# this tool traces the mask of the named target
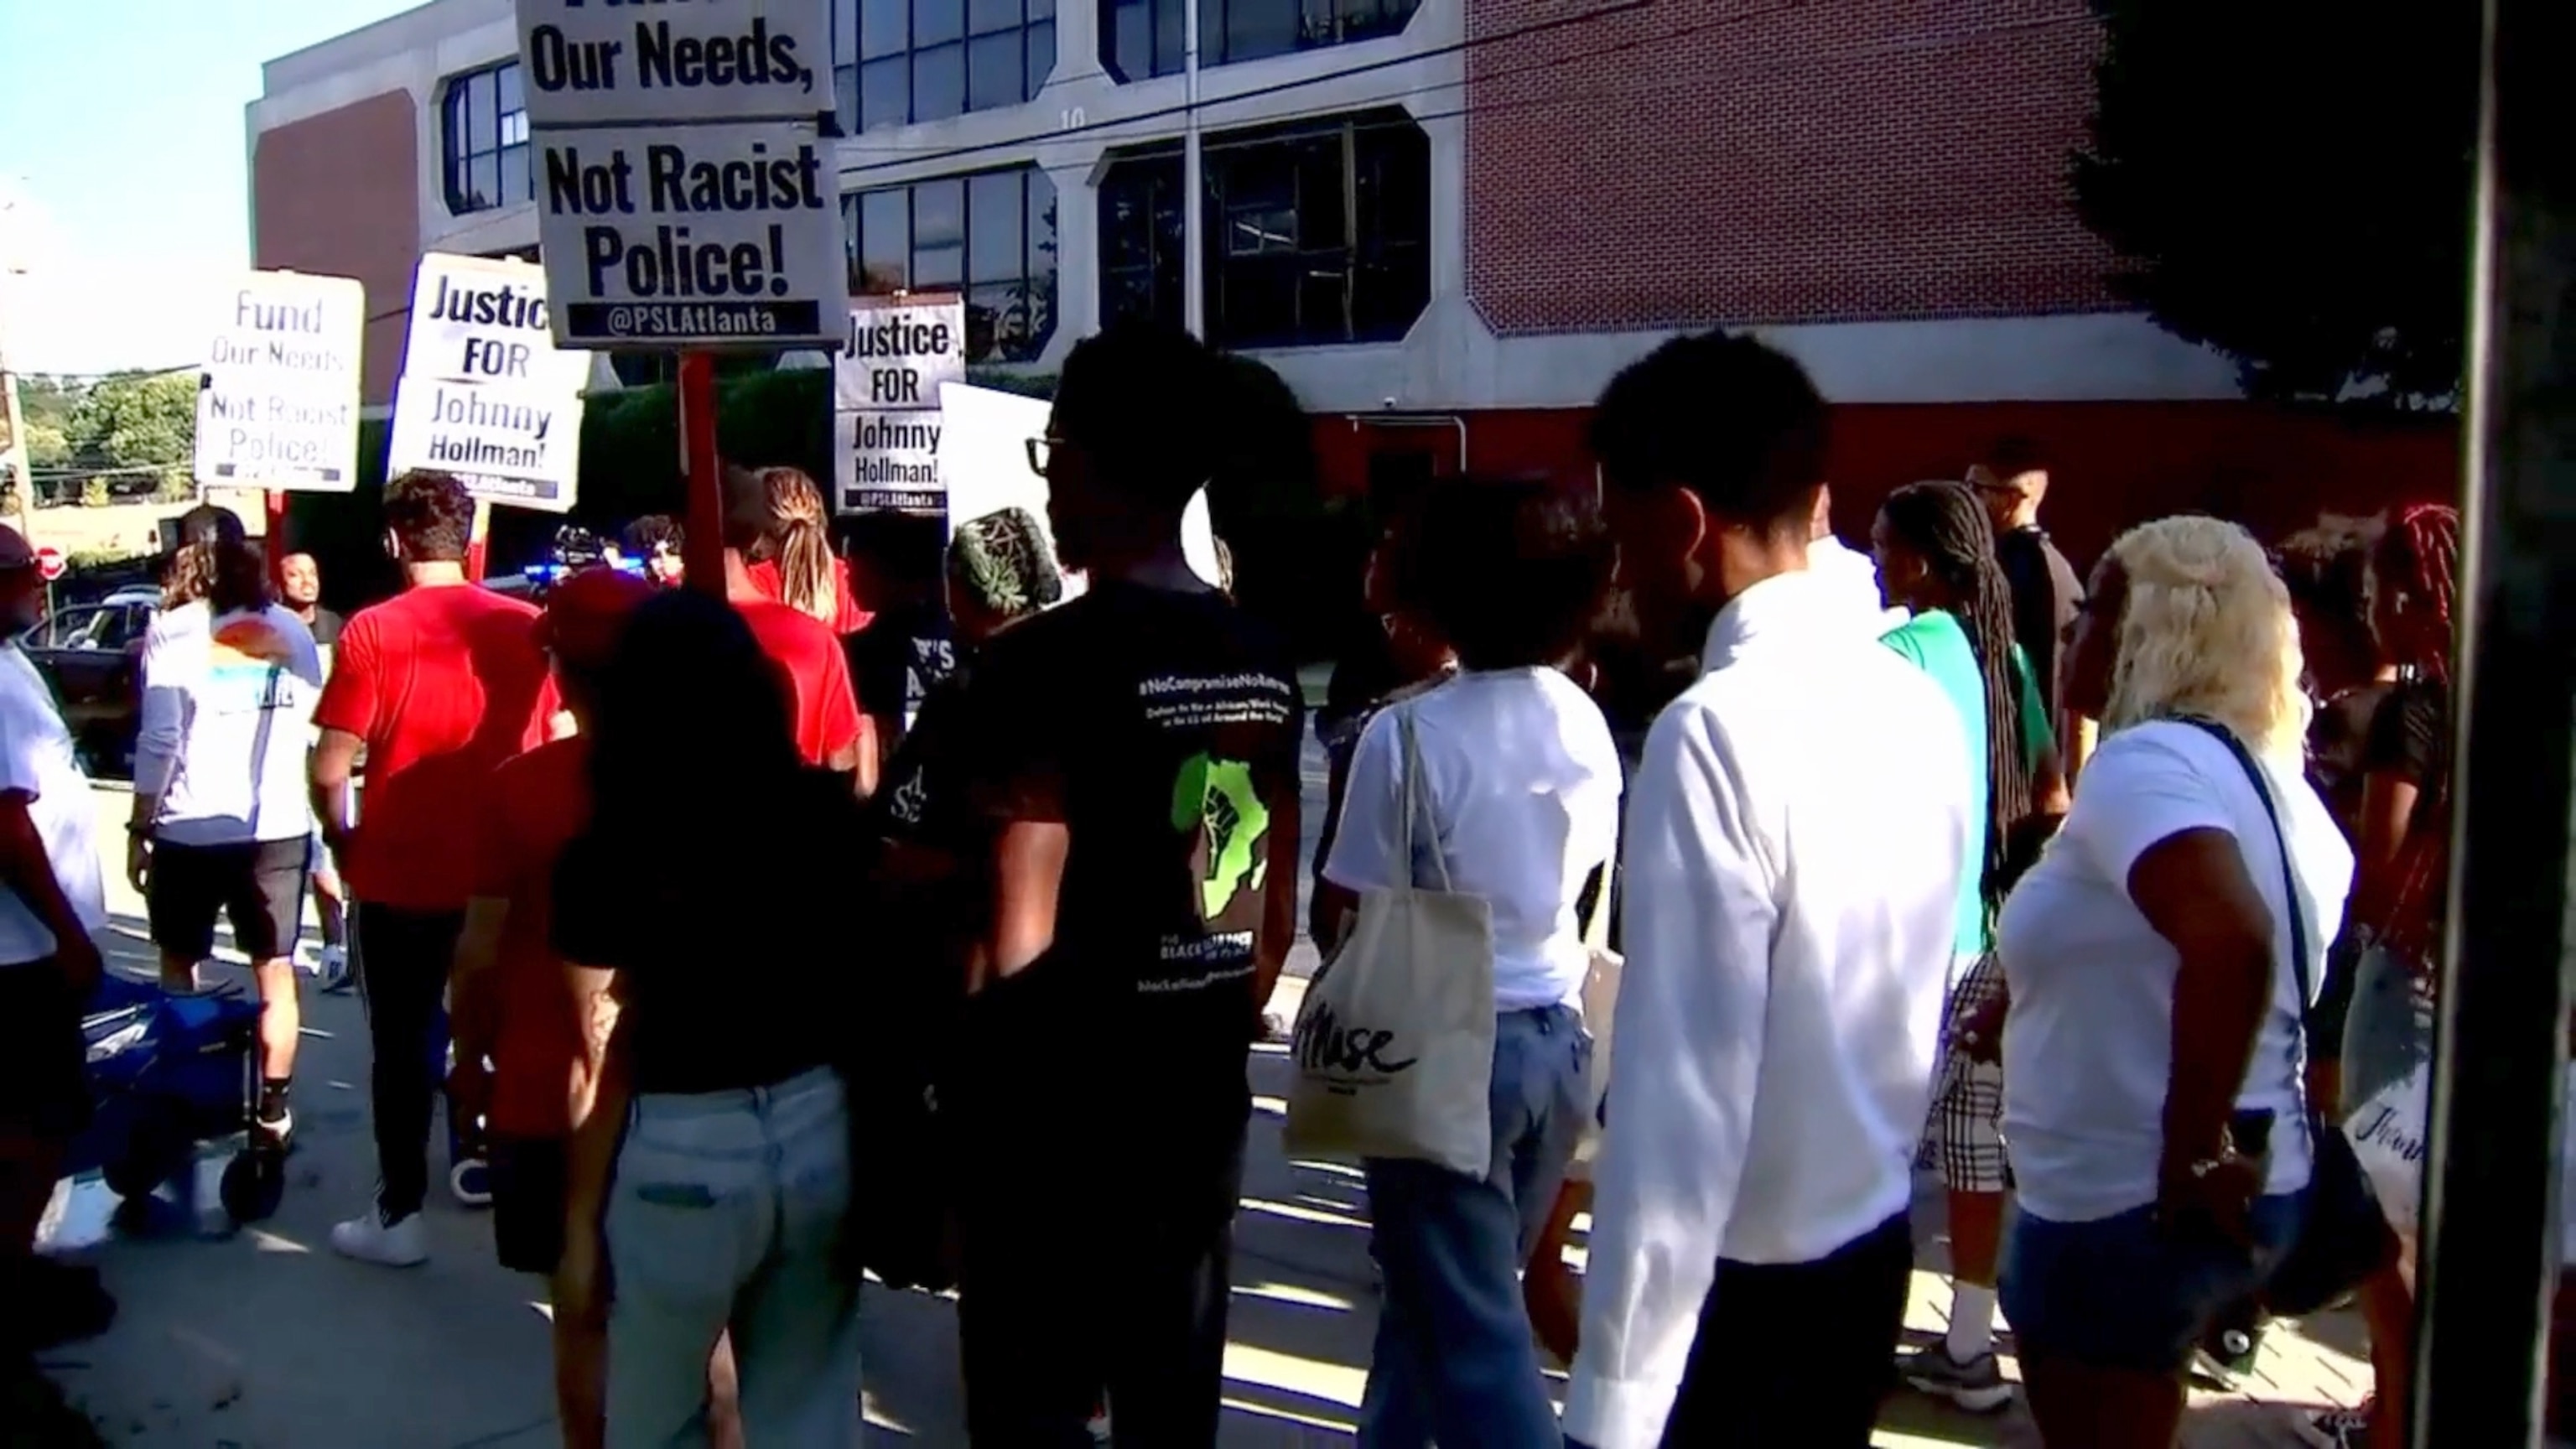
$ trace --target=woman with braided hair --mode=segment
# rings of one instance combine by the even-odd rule
[[[1884,635],[1883,642],[1924,669],[1948,694],[1967,740],[1975,839],[1968,859],[1982,864],[1962,882],[1945,1042],[1923,1153],[1947,1189],[1954,1298],[1946,1340],[1905,1356],[1899,1371],[1917,1389],[1978,1413],[2000,1409],[2013,1397],[1993,1353],[1996,1269],[2008,1175],[2001,1135],[2002,1073],[1994,1058],[2004,1003],[2003,975],[1992,953],[1992,922],[2012,878],[2017,844],[2045,817],[2063,816],[2067,804],[2047,711],[2029,662],[2015,641],[2011,586],[1996,558],[1991,522],[1975,493],[1964,484],[1939,480],[1902,487],[1884,503],[1871,536],[1887,601],[1913,611],[1913,619]]]
[[[2341,1105],[2349,1110],[2408,1077],[2429,1051],[2429,1019],[2445,911],[2450,847],[2451,689],[2459,518],[2450,506],[2424,503],[2396,509],[2372,551],[2365,587],[2372,631],[2400,679],[2373,714],[2363,755],[2362,805],[2355,880],[2339,964],[2351,962],[2350,1003],[2342,1035]],[[2402,1235],[2398,1261],[2365,1282],[2360,1297],[2370,1334],[2375,1395],[2361,1410],[2322,1413],[2305,1425],[2310,1442],[2336,1449],[2394,1449],[2410,1416],[2413,1308],[2411,1236]],[[2389,1204],[2399,1224],[2411,1224],[2413,1204]],[[2329,999],[2340,999],[2342,983],[2329,979]]]

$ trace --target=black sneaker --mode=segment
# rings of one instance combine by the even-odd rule
[[[1938,1342],[1899,1356],[1897,1368],[1900,1378],[1913,1389],[1928,1396],[1943,1399],[1964,1410],[1977,1413],[1995,1412],[2010,1404],[2014,1395],[2013,1385],[2002,1377],[1996,1355],[1990,1350],[1964,1364],[1952,1358],[1945,1342]]]

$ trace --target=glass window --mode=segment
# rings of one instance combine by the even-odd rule
[[[953,43],[928,50],[914,51],[912,58],[912,120],[919,123],[961,115],[965,109],[964,46]]]
[[[1026,236],[1022,219],[1024,188],[1021,172],[995,172],[972,177],[968,184],[968,279],[976,284],[1018,279],[1026,274]]]
[[[1025,88],[1032,99],[1045,88],[1056,61],[1056,38],[1054,22],[1047,21],[1030,25],[1026,31],[1026,57]]]
[[[1026,361],[1040,354],[1052,329],[1057,279],[1055,186],[1043,172],[1024,167],[878,189],[846,199],[856,292],[881,295],[905,289],[956,292],[966,301],[969,362]]]
[[[1207,333],[1217,345],[1243,347],[1319,345],[1401,339],[1427,305],[1429,294],[1429,153],[1425,134],[1400,111],[1372,111],[1324,122],[1210,136],[1205,159]],[[1129,314],[1178,322],[1183,312],[1180,162],[1169,145],[1113,155],[1100,184],[1103,320]]]
[[[909,0],[857,0],[859,11],[859,58],[870,59],[900,53],[910,47]]]
[[[1018,105],[1035,97],[1054,61],[1053,0],[832,0],[837,35],[845,27],[856,32],[855,64],[849,75],[835,74],[838,106],[845,134],[945,119],[965,113]]]
[[[910,57],[899,52],[894,57],[867,62],[859,68],[859,106],[862,129],[904,125],[910,121]]]
[[[1014,29],[996,34],[975,36],[969,43],[967,99],[965,109],[972,112],[1017,103],[1024,94],[1022,78],[1024,32]]]
[[[460,215],[533,199],[533,180],[522,74],[516,61],[449,80],[443,100],[441,138],[446,198],[451,213]]]
[[[1202,66],[1213,66],[1392,35],[1404,30],[1420,0],[1200,0]],[[1132,81],[1181,72],[1185,64],[1182,41],[1186,0],[1099,0],[1101,61],[1118,80]]]

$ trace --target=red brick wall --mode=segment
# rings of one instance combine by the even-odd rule
[[[2051,459],[2052,485],[2043,513],[2051,532],[2072,558],[2088,562],[2127,526],[2179,512],[2203,512],[2238,520],[2269,539],[2311,524],[2323,513],[2368,514],[2395,502],[2453,498],[2460,480],[2459,433],[2450,423],[2381,424],[2278,411],[2249,402],[1837,405],[1833,411],[1829,466],[1838,532],[1859,546],[1880,501],[1895,488],[1920,479],[1957,476],[1999,436],[2027,436]],[[1547,474],[1571,481],[1593,476],[1583,437],[1589,409],[1475,411],[1468,414],[1467,468],[1478,475]],[[1315,419],[1318,466],[1328,494],[1361,490],[1372,450],[1423,450],[1442,474],[1456,472],[1457,442],[1450,432],[1355,429],[1340,415]]]
[[[2071,213],[2066,158],[2084,141],[2100,34],[2083,0],[1664,0],[1553,30],[1496,41],[1546,19],[1599,9],[1606,0],[1467,0],[1466,246],[1468,297],[1498,334],[1708,325],[2027,314],[2105,309],[2114,304],[2101,281],[2110,254]]]
[[[255,265],[358,278],[366,286],[369,318],[365,339],[363,398],[370,404],[388,402],[402,362],[408,300],[421,238],[415,108],[410,93],[396,90],[261,133],[253,144],[252,171]]]

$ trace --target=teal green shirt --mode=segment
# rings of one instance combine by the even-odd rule
[[[1882,642],[1926,672],[1950,700],[1963,728],[1971,789],[1967,860],[1979,867],[1984,860],[1989,792],[1987,719],[1982,674],[1966,634],[1954,617],[1943,610],[1924,611],[1882,636]],[[2053,732],[2026,657],[2017,644],[2011,655],[2019,696],[2023,756],[2030,769],[2054,746]],[[1991,929],[1982,894],[1982,868],[1971,868],[1962,881],[1955,949],[1962,958],[1982,954],[1991,944]]]

